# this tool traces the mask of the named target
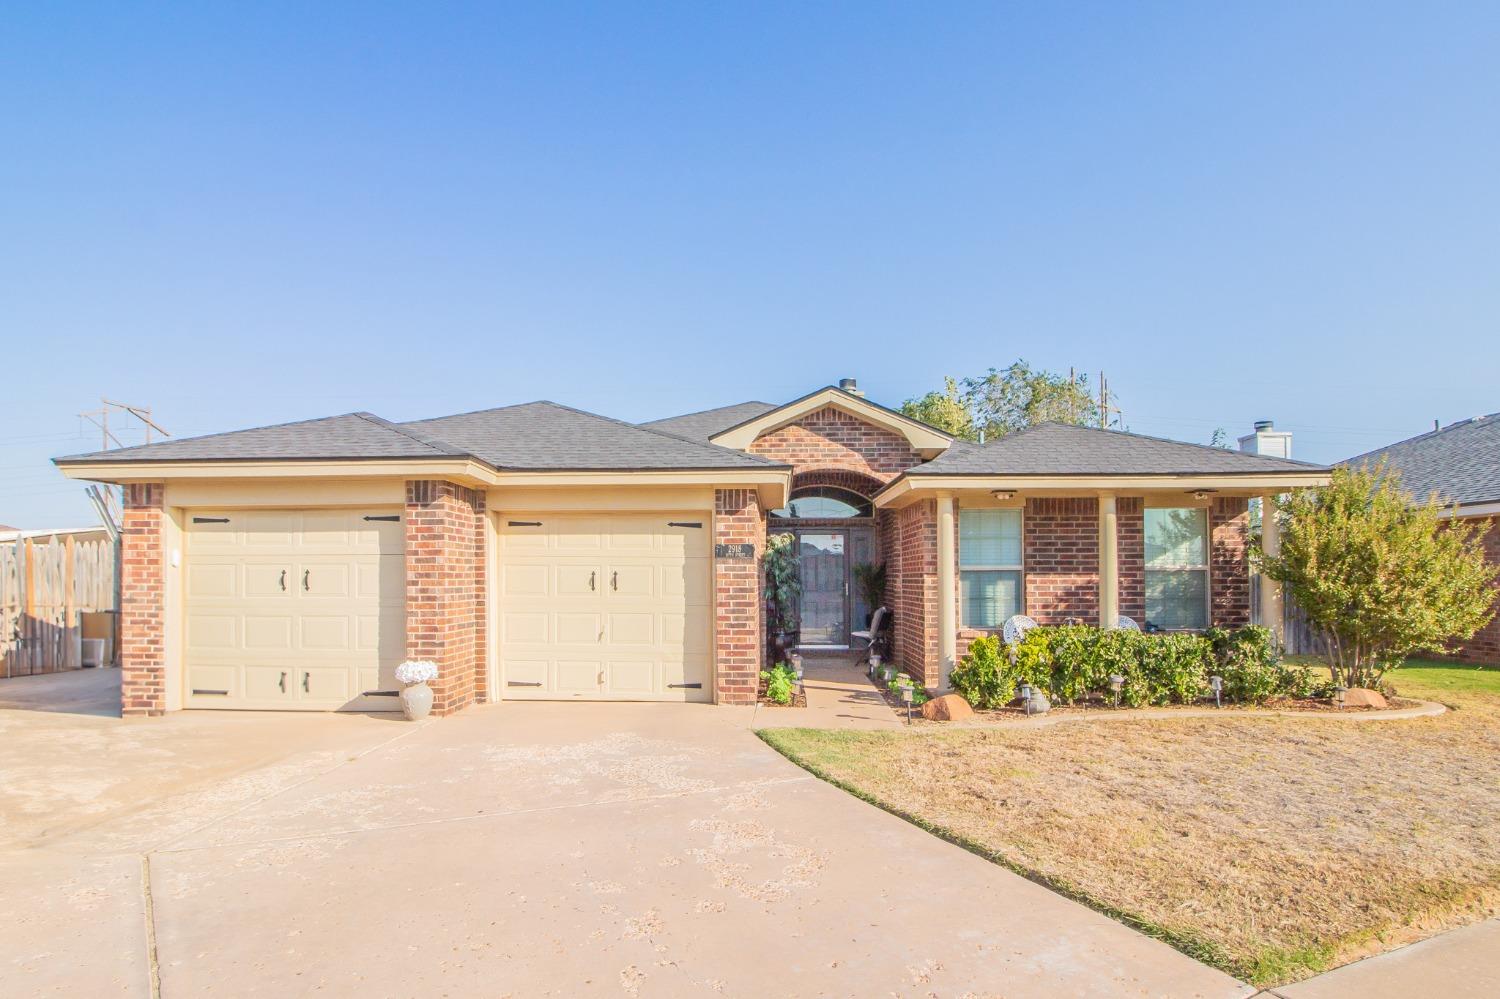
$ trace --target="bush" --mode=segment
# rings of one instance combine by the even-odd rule
[[[1211,629],[1207,636],[1213,647],[1215,669],[1224,681],[1224,694],[1228,700],[1238,703],[1262,704],[1273,696],[1305,698],[1313,695],[1319,687],[1319,680],[1310,670],[1283,663],[1272,632],[1263,626],[1247,626],[1239,629]]]
[[[1146,688],[1145,702],[1154,705],[1191,703],[1201,697],[1207,687],[1208,668],[1212,660],[1212,647],[1209,640],[1197,634],[1179,634],[1150,635],[1142,645],[1141,666]]]
[[[970,645],[969,652],[950,673],[950,682],[955,690],[976,708],[996,708],[1005,705],[1014,697],[1016,678],[1007,657],[1000,636],[993,635],[973,640]]]
[[[770,670],[761,672],[761,678],[767,681],[766,698],[776,704],[787,705],[791,703],[796,680],[795,672],[787,663],[778,663]]]

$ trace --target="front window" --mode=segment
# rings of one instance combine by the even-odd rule
[[[1165,630],[1202,630],[1208,627],[1209,610],[1208,533],[1207,510],[1199,508],[1147,508],[1145,512],[1145,607],[1147,623]]]
[[[795,490],[787,506],[772,510],[770,516],[774,518],[831,519],[844,519],[873,516],[873,509],[869,500],[852,491],[831,487],[809,487]]]
[[[1007,618],[1022,612],[1022,511],[1015,509],[966,509],[960,511],[959,553],[961,620],[965,627],[990,629],[1001,627]]]

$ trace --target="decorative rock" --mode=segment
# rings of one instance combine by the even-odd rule
[[[1366,688],[1349,688],[1345,696],[1345,707],[1369,707],[1377,709],[1385,709],[1389,706],[1387,701],[1383,695],[1377,691]]]
[[[974,713],[972,708],[962,696],[957,694],[947,694],[928,701],[921,706],[921,712],[924,719],[940,721],[951,721],[971,717]]]

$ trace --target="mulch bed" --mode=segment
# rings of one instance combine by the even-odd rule
[[[765,679],[761,679],[758,686],[757,699],[760,705],[775,708],[806,708],[807,702],[805,691],[801,685],[794,687],[791,704],[782,704],[769,700],[767,696],[767,688],[768,684]]]

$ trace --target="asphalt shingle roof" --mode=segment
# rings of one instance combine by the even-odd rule
[[[371,414],[362,412],[230,432],[165,441],[55,459],[61,463],[88,461],[265,460],[370,459],[431,458],[464,454],[440,441],[427,439]]]
[[[1322,467],[1303,462],[1252,455],[1241,452],[1117,431],[1055,423],[1044,423],[1002,437],[983,445],[959,441],[933,460],[906,471],[908,476],[981,474],[1000,475],[1097,475],[1246,473],[1286,471],[1317,471]]]
[[[748,401],[723,407],[642,423],[642,427],[668,432],[688,439],[705,442],[718,433],[765,414],[780,407],[776,405],[759,401]]]
[[[1400,473],[1403,486],[1418,500],[1425,500],[1435,492],[1446,503],[1469,504],[1500,501],[1500,412],[1459,422],[1349,459],[1340,464],[1370,466],[1384,459],[1390,467]]]
[[[468,452],[498,468],[517,470],[575,470],[720,469],[781,466],[762,458],[544,401],[401,424],[402,428],[439,438]]]

